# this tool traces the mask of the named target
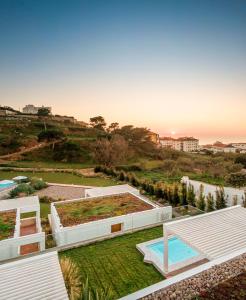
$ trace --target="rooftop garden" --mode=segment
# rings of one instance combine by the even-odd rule
[[[16,221],[16,211],[14,210],[10,210],[8,211],[1,211],[0,214],[0,241],[8,238],[12,238],[14,234],[15,227]]]
[[[67,250],[59,253],[59,257],[68,257],[75,263],[79,270],[79,274],[81,278],[81,283],[85,283],[87,278],[90,286],[95,289],[105,289],[110,288],[112,293],[113,299],[117,299],[165,279],[151,264],[147,264],[143,262],[143,256],[136,248],[136,244],[161,237],[163,235],[162,230],[162,226],[152,228],[140,231],[89,245]]]
[[[92,221],[118,216],[147,210],[152,209],[153,207],[135,196],[129,193],[108,196],[91,199],[72,202],[63,203],[59,203],[55,204],[61,223],[64,227],[68,226],[72,226]]]

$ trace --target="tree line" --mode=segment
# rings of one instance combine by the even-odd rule
[[[190,205],[196,207],[200,210],[204,211],[209,212],[220,209],[226,208],[227,201],[223,187],[217,187],[215,198],[210,192],[206,197],[204,194],[204,187],[201,183],[200,189],[198,195],[196,195],[193,185],[188,185],[188,186],[184,183],[175,183],[169,184],[161,182],[154,182],[150,180],[141,180],[133,173],[115,169],[103,166],[98,166],[94,169],[96,173],[98,172],[102,172],[107,175],[116,178],[120,181],[129,183],[133,186],[140,189],[140,192],[153,196],[161,202],[159,203],[163,203],[167,202],[173,206],[181,206]],[[238,199],[235,198],[233,204],[237,206]],[[244,206],[246,206],[246,196],[245,194],[244,202]]]

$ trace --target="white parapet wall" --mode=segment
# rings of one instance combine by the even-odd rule
[[[215,185],[205,183],[200,181],[191,180],[188,176],[184,176],[180,181],[187,184],[187,186],[192,185],[197,196],[199,195],[200,187],[202,184],[204,188],[204,195],[207,196],[210,192],[214,197],[215,200],[216,198],[216,190],[220,187]],[[222,187],[224,188],[226,203],[227,201],[227,206],[230,206],[234,205],[234,199],[237,198],[237,204],[242,204],[245,197],[244,190],[230,187]]]
[[[111,226],[117,224],[122,224],[121,229],[121,233],[147,226],[157,224],[163,222],[172,218],[172,206],[163,207],[159,207],[153,206],[153,209],[109,218],[90,222],[74,226],[68,227],[63,227],[62,225],[54,203],[51,203],[51,224],[53,235],[55,239],[58,246],[62,246],[74,243],[83,242],[99,238],[113,236],[116,234],[111,232]],[[145,201],[141,197],[140,200]]]
[[[16,212],[15,228],[13,237],[5,239],[0,241],[0,261],[17,257],[20,255],[20,247],[24,245],[35,243],[39,243],[39,250],[41,251],[45,250],[45,234],[42,230],[41,224],[39,200],[37,196],[26,197],[13,199],[3,200],[0,201],[0,211],[2,212],[11,210],[15,210]],[[21,214],[29,212],[35,212],[36,216],[35,217],[22,219],[22,220],[35,219],[36,227],[36,233],[23,236],[22,237],[20,233],[21,221]]]

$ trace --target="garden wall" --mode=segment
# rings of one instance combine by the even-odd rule
[[[46,250],[45,249],[45,234],[44,232],[40,232],[38,233],[25,236],[11,238],[0,241],[0,261],[17,257],[20,255],[20,246],[34,243],[38,242],[40,246],[40,251]]]
[[[216,198],[216,191],[218,187],[219,186],[208,184],[203,182],[192,180],[190,180],[188,176],[184,176],[182,179],[182,182],[186,183],[188,187],[189,184],[193,186],[194,187],[194,191],[198,197],[198,195],[200,190],[201,183],[203,185],[204,189],[204,195],[207,196],[210,192],[214,197],[215,200]],[[227,205],[227,206],[231,206],[234,205],[234,197],[237,196],[237,204],[241,205],[245,197],[243,189],[240,189],[228,187],[224,187],[225,197]]]
[[[75,226],[69,227],[63,227],[60,223],[59,217],[56,210],[54,204],[51,208],[52,232],[57,244],[57,246],[61,246],[78,242],[81,242],[93,239],[115,235],[115,233],[111,233],[111,225],[122,223],[122,230],[119,232],[125,232],[130,230],[134,230],[145,226],[152,225],[168,220],[172,218],[172,206],[164,207],[154,208],[150,210],[114,217],[100,220],[86,223]]]

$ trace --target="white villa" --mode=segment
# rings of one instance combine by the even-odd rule
[[[40,209],[39,200],[38,196],[29,196],[31,197],[26,197],[14,199],[0,200],[0,217],[8,219],[10,214],[13,220],[14,226],[13,233],[5,238],[0,240],[0,261],[39,251],[45,250],[45,234],[42,230],[40,218]],[[35,215],[33,217],[23,218],[22,215],[26,213],[32,213]]]
[[[88,196],[84,199],[80,199],[61,201],[51,204],[51,225],[54,239],[55,239],[58,246],[60,246],[74,243],[85,242],[101,239],[119,234],[125,233],[157,224],[161,224],[163,222],[172,218],[172,206],[161,207],[153,203],[147,199],[130,191],[125,192],[123,187],[117,186],[115,187],[101,188],[105,191],[99,196]],[[96,204],[101,201],[100,208],[102,210],[108,206],[103,203],[111,198],[116,205],[118,198],[124,199],[130,199],[134,201],[134,207],[129,214],[120,212],[120,208],[117,212],[112,211],[112,213],[101,218],[96,215],[91,221],[83,221],[82,218],[78,218],[77,222],[69,226],[62,223],[62,213],[59,213],[59,207],[64,206],[74,205],[80,209],[87,203]],[[124,192],[112,193],[112,191],[116,191],[118,189]],[[97,194],[98,189],[94,189],[94,193]]]

